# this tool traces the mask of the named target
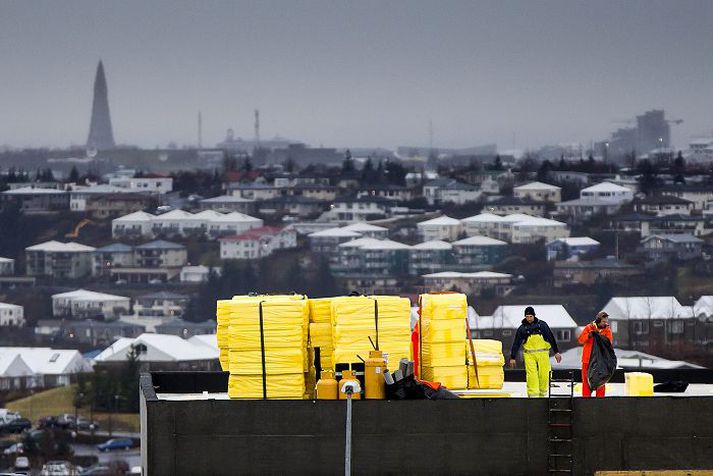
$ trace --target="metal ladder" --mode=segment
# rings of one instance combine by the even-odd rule
[[[563,379],[554,379],[551,371],[550,378],[548,401],[548,436],[549,440],[548,469],[550,474],[574,474],[573,438],[574,384],[574,372],[569,372],[569,378]]]

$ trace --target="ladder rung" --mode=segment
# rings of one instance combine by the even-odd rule
[[[550,408],[549,411],[552,412],[573,412],[573,410],[572,409],[556,408]]]
[[[554,427],[570,427],[573,425],[570,423],[548,423],[549,426]]]
[[[572,439],[554,438],[550,438],[549,441],[552,442],[556,443],[567,442],[572,442]]]
[[[573,456],[570,454],[551,454],[548,456],[553,457],[567,457],[571,458]]]

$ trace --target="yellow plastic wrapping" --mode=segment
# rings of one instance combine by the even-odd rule
[[[331,324],[331,304],[332,298],[309,299],[310,317],[310,323],[327,323]]]
[[[475,372],[473,366],[469,365],[468,369],[469,373],[468,378],[468,389],[502,389],[504,381],[504,370],[502,366],[478,366],[478,377],[476,380]]]
[[[466,340],[467,297],[463,294],[455,293],[446,294],[423,294],[419,297],[421,312],[420,326],[421,332],[421,349],[420,353],[422,378],[426,380],[438,382],[452,389],[465,389],[467,385],[466,348],[464,344]]]
[[[450,389],[463,389],[467,388],[467,380],[466,365],[458,365],[460,366],[437,367],[423,367],[423,379],[428,381],[439,382],[446,387]]]
[[[310,330],[310,350],[319,346],[320,350],[321,367],[324,369],[329,369],[333,368],[333,354],[332,331],[331,323],[313,322],[309,324]],[[310,362],[313,362],[314,358],[313,356]]]
[[[304,399],[306,395],[304,373],[297,374],[279,374],[267,375],[266,381],[267,399]],[[262,375],[235,375],[231,374],[229,378],[228,389],[228,394],[230,398],[241,399],[263,399],[263,384]]]
[[[333,364],[359,362],[359,356],[365,359],[373,348],[369,337],[388,358],[388,365],[393,369],[401,358],[410,358],[410,299],[394,296],[360,296],[332,298],[331,303],[333,353]]]
[[[224,371],[229,371],[229,351],[230,350],[221,348],[220,350],[219,348],[219,358],[221,369]]]
[[[220,318],[228,317],[228,339],[230,375],[228,393],[231,398],[263,398],[263,355],[267,398],[272,399],[300,399],[308,397],[310,393],[305,384],[305,376],[310,367],[307,350],[308,338],[309,307],[308,302],[302,295],[282,295],[280,296],[235,296],[231,301],[219,303]]]
[[[654,382],[652,374],[641,372],[625,372],[625,395],[630,396],[653,396],[653,386]]]

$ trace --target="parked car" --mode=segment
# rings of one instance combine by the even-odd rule
[[[24,448],[23,443],[15,443],[9,447],[4,450],[3,453],[5,455],[21,454],[24,452]]]
[[[95,466],[88,468],[80,472],[80,476],[112,476],[116,474],[108,465],[100,464]]]
[[[60,426],[58,420],[59,419],[55,416],[43,416],[45,417],[41,417],[38,421],[38,427],[41,428],[52,428]]]
[[[11,421],[0,426],[0,432],[9,433],[20,433],[23,431],[31,429],[32,425],[31,421],[25,418],[19,418]]]
[[[96,445],[96,447],[99,451],[103,451],[105,452],[113,450],[121,449],[128,450],[133,448],[134,444],[132,439],[128,438],[116,438],[108,440],[104,443]]]
[[[16,471],[28,471],[30,468],[30,462],[28,457],[24,456],[19,456],[15,458],[14,469]]]
[[[19,413],[15,412],[5,409],[0,409],[0,425],[2,425],[10,422],[17,419],[21,418],[21,415]]]
[[[42,476],[78,476],[78,473],[76,469],[70,462],[62,460],[58,460],[54,461],[49,461],[44,465],[40,474]]]
[[[95,421],[81,416],[77,418],[76,425],[77,429],[82,430],[86,430],[95,431],[99,429],[99,424]]]
[[[75,415],[71,414],[63,414],[56,417],[56,422],[57,420],[56,426],[67,429],[68,428],[74,428],[75,424]]]

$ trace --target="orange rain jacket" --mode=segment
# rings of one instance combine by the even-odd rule
[[[586,326],[578,337],[578,342],[584,346],[582,354],[582,363],[589,363],[593,340],[589,334],[593,331],[598,332],[605,337],[609,339],[610,342],[613,342],[613,335],[610,326],[603,328],[598,327],[595,322],[592,322]]]

